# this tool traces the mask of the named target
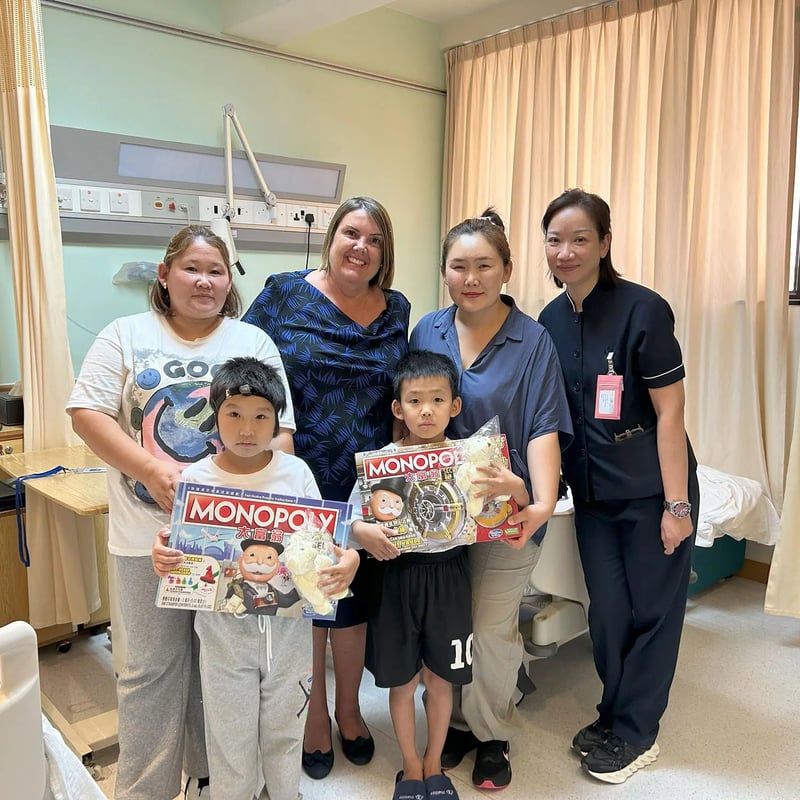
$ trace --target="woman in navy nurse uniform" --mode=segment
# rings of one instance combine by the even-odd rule
[[[545,307],[538,319],[553,338],[563,369],[574,430],[574,439],[563,455],[563,473],[573,493],[577,539],[590,599],[589,622],[596,668],[603,685],[597,720],[577,732],[572,749],[582,756],[582,768],[598,780],[619,784],[658,757],[656,738],[673,679],[683,623],[699,499],[696,462],[684,428],[684,370],[680,347],[674,336],[674,318],[668,303],[652,290],[622,279],[612,266],[610,210],[604,199],[574,188],[553,199],[542,218],[547,262],[555,283],[566,290]]]

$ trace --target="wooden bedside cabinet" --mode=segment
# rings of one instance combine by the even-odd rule
[[[23,427],[19,426],[6,426],[0,425],[0,455],[7,455],[24,452],[23,439]]]

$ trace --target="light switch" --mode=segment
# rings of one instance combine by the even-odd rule
[[[66,211],[72,211],[74,207],[73,187],[63,186],[57,186],[57,197],[58,209]]]

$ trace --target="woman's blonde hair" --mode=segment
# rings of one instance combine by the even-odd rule
[[[177,232],[169,242],[163,261],[168,271],[173,261],[183,253],[194,241],[201,241],[216,249],[220,254],[230,278],[231,272],[227,247],[224,241],[205,226],[199,225],[190,225]],[[150,305],[153,310],[165,316],[173,315],[169,293],[166,287],[157,279],[150,289]],[[239,318],[241,311],[241,298],[235,286],[231,281],[231,286],[219,315],[234,318]]]
[[[353,197],[343,202],[335,212],[328,227],[322,245],[320,270],[327,272],[331,269],[329,260],[331,245],[343,218],[352,211],[364,210],[378,227],[382,238],[382,256],[379,270],[369,283],[370,286],[378,285],[382,289],[388,289],[392,286],[395,266],[393,228],[388,212],[378,201],[368,197]]]

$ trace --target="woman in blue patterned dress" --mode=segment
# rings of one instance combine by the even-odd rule
[[[384,207],[371,198],[357,197],[346,200],[334,213],[323,243],[320,269],[272,275],[243,318],[266,332],[277,345],[284,363],[293,398],[297,431],[294,437],[295,453],[309,464],[324,498],[346,502],[356,479],[354,453],[381,447],[392,440],[392,377],[396,364],[407,351],[410,304],[402,294],[390,289],[394,275],[394,248],[392,224]],[[364,663],[366,623],[364,563],[353,585],[354,597],[340,602],[336,623],[314,623],[312,681],[303,749],[303,768],[311,778],[324,778],[334,765],[325,681],[326,649],[329,630],[336,686],[335,715],[345,756],[356,765],[370,762],[375,744],[361,716],[358,695]]]

